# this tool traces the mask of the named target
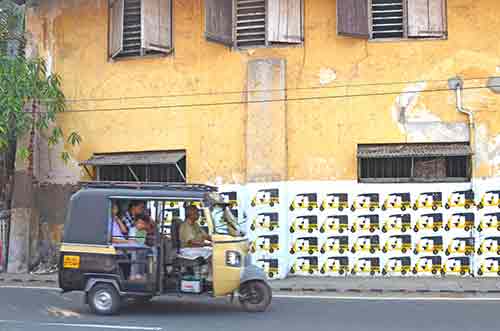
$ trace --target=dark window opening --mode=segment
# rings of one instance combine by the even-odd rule
[[[121,165],[103,166],[99,167],[99,176],[98,180],[103,181],[122,181],[131,182],[135,181],[146,182],[157,182],[180,183],[187,182],[183,176],[186,170],[185,165],[185,158],[177,164],[179,165],[171,164],[145,165]]]

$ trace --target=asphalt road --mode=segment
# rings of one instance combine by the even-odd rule
[[[126,305],[119,316],[105,317],[93,316],[83,303],[81,294],[73,293],[62,295],[51,289],[7,288],[0,288],[0,331],[38,330],[45,331],[87,331],[102,330],[173,331],[250,330],[254,331],[279,330],[296,331],[331,330],[420,330],[475,330],[498,330],[499,323],[498,314],[500,300],[485,301],[481,300],[470,301],[449,299],[441,300],[410,298],[401,299],[361,298],[352,297],[347,299],[331,297],[276,297],[269,311],[265,313],[255,314],[244,313],[237,305],[232,305],[225,300],[190,300],[174,298],[156,299],[152,304],[143,306]]]

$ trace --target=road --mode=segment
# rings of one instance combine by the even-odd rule
[[[252,331],[283,330],[290,331],[329,330],[385,330],[437,330],[441,331],[454,330],[498,330],[498,310],[500,300],[467,300],[448,298],[427,299],[406,297],[402,299],[393,297],[388,299],[377,297],[366,298],[358,297],[341,298],[337,297],[285,297],[277,294],[269,311],[261,314],[251,314],[242,312],[238,306],[232,305],[226,300],[190,300],[174,298],[157,299],[149,305],[141,306],[127,305],[119,316],[105,317],[93,316],[82,302],[82,295],[74,292],[63,295],[52,289],[26,288],[0,288],[0,331],[38,330],[43,331],[93,331],[97,330],[176,331],[211,331],[230,330]]]

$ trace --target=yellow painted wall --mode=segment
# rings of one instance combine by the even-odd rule
[[[466,79],[495,75],[500,68],[500,44],[496,27],[500,26],[500,2],[496,0],[448,0],[448,40],[375,42],[336,36],[336,4],[334,0],[305,0],[305,46],[299,47],[234,51],[204,39],[203,0],[174,0],[174,52],[173,56],[112,62],[107,60],[107,0],[46,0],[39,9],[31,10],[28,17],[28,27],[39,47],[40,55],[48,58],[53,70],[62,76],[64,89],[67,98],[81,100],[69,103],[71,110],[106,110],[61,114],[58,119],[65,132],[77,130],[84,140],[81,146],[72,152],[77,160],[87,159],[94,153],[153,150],[187,149],[188,181],[198,182],[213,181],[219,178],[224,183],[241,183],[245,181],[245,146],[246,106],[242,104],[219,106],[190,106],[156,109],[150,107],[244,101],[246,95],[234,94],[165,98],[124,98],[245,90],[247,61],[258,58],[283,58],[287,60],[286,81],[288,98],[339,97],[304,101],[289,101],[287,105],[288,180],[356,179],[356,144],[361,143],[416,142],[440,140],[441,134],[454,135],[454,130],[440,129],[440,123],[466,122],[466,117],[454,110],[454,96],[452,92],[416,93],[406,113],[411,123],[432,122],[439,129],[406,129],[397,123],[398,103],[403,103],[409,94],[400,95],[404,90],[443,89],[447,87],[446,79],[458,74]],[[500,176],[500,128],[499,97],[486,89],[465,90],[465,105],[477,113],[478,150],[478,176]],[[373,86],[343,86],[379,82],[398,82],[427,80],[424,87],[411,83]],[[483,86],[486,80],[466,81],[466,87]],[[378,93],[387,95],[344,98],[340,96]],[[102,99],[87,102],[81,99]]]

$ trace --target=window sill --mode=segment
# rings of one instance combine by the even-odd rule
[[[301,43],[293,44],[278,44],[280,43],[275,44],[258,46],[252,46],[232,47],[233,52],[234,51],[241,52],[248,51],[254,49],[270,49],[277,48],[275,49],[292,48],[300,48],[304,47],[304,42]]]
[[[374,39],[370,38],[369,37],[368,42],[373,43],[384,43],[405,42],[414,42],[435,41],[444,41],[448,40],[448,36],[442,36],[444,37],[439,37],[419,38],[407,38],[409,37],[403,38],[378,38]]]
[[[167,58],[165,57],[173,56],[174,50],[172,49],[171,51],[167,53],[155,54],[150,54],[139,56],[128,56],[112,58],[108,57],[108,62],[112,62],[133,61],[144,59]]]
[[[396,184],[405,183],[410,184],[433,183],[470,183],[472,179],[468,178],[464,178],[458,177],[456,178],[428,178],[430,179],[422,178],[369,178],[361,179],[363,178],[358,179],[358,183],[367,183],[388,184]]]

